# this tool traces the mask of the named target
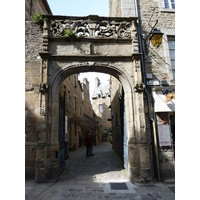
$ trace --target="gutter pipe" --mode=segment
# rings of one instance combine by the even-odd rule
[[[141,21],[139,14],[140,15],[138,12],[138,22],[137,20],[138,28],[138,33],[139,47],[142,54],[141,55],[142,74],[144,84],[145,84],[144,92],[145,92],[147,98],[148,108],[148,113],[149,119],[151,123],[150,122],[151,131],[152,139],[153,137],[154,146],[153,150],[155,154],[155,156],[153,156],[154,164],[156,161],[156,172],[158,181],[160,181],[160,167],[158,151],[158,146],[157,137],[156,128],[155,119],[151,117],[151,111],[150,107],[151,107],[150,103],[150,99],[149,94],[147,90],[148,85],[147,85],[145,73],[145,56],[142,44],[141,28]],[[153,131],[153,135],[152,133]]]

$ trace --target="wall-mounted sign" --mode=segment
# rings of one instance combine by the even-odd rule
[[[147,80],[147,85],[154,85],[152,86],[160,85],[160,82],[157,80],[149,80],[148,82]]]
[[[159,141],[159,145],[162,146],[171,146],[171,137],[169,124],[159,124],[158,127]]]

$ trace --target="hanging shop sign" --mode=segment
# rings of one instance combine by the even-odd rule
[[[159,124],[158,127],[159,141],[159,145],[162,146],[171,146],[171,137],[169,124]]]

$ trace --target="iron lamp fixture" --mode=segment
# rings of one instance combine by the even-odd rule
[[[162,38],[163,34],[161,31],[156,28],[155,28],[152,33],[152,34],[149,39],[151,42],[153,46],[158,47],[160,46],[162,42]]]

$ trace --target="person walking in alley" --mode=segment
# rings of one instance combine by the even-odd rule
[[[87,158],[88,157],[94,155],[92,152],[92,136],[91,138],[92,134],[90,130],[88,130],[87,135],[86,133],[85,139],[86,153]]]
[[[79,132],[79,147],[81,147],[84,141],[84,137],[83,137],[82,133]]]

